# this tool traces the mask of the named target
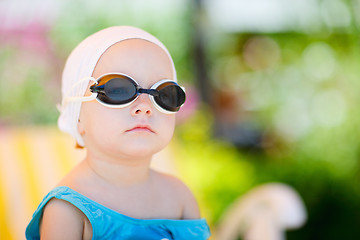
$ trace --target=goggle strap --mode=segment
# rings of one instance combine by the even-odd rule
[[[91,101],[95,99],[96,99],[97,93],[93,93],[89,96],[77,97],[67,97],[66,99],[66,103],[69,102],[82,102]]]
[[[58,106],[58,109],[61,110],[61,108],[65,106],[67,103],[72,102],[76,102],[91,101],[95,99],[97,95],[97,93],[92,93],[92,95],[88,96],[69,96],[64,98],[62,102],[61,106]],[[93,81],[97,84],[97,80],[95,78],[91,77],[87,77],[81,79],[73,85],[71,89],[67,92],[67,94],[71,93],[77,86],[85,81]]]

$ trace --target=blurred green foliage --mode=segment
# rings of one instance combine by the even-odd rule
[[[41,57],[34,56],[31,60],[25,55],[12,46],[0,49],[1,54],[0,63],[0,87],[1,91],[0,98],[0,125],[2,122],[8,125],[16,125],[36,123],[56,123],[57,111],[54,103],[56,97],[59,93],[55,86],[48,81],[53,77],[47,65],[42,62],[37,62]]]
[[[357,185],[359,178],[360,131],[358,122],[360,111],[357,106],[360,100],[358,92],[360,71],[359,65],[360,55],[359,35],[352,33],[325,33],[316,35],[311,35],[296,33],[268,34],[241,34],[227,35],[212,46],[211,68],[215,89],[226,88],[226,94],[238,96],[238,109],[233,109],[233,118],[237,118],[240,125],[252,120],[262,132],[262,150],[238,148],[223,140],[213,139],[212,130],[217,125],[208,110],[199,111],[190,122],[179,127],[178,146],[182,153],[179,158],[189,185],[201,193],[199,197],[204,203],[206,214],[215,226],[224,210],[238,197],[254,186],[268,182],[280,182],[287,183],[299,192],[305,203],[309,217],[304,227],[288,232],[287,239],[352,239],[360,233],[357,226],[360,222],[360,191]],[[254,42],[257,44],[255,49],[249,49]],[[221,120],[221,116],[216,117]]]

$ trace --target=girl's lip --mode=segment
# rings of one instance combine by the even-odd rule
[[[132,128],[128,130],[126,130],[126,132],[137,131],[148,131],[154,133],[155,133],[149,125],[137,125]]]

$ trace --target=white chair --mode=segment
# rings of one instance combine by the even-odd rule
[[[245,240],[285,240],[285,235],[284,233],[286,229],[295,229],[301,227],[304,223],[307,217],[306,211],[302,199],[294,189],[287,185],[280,183],[268,183],[257,187],[251,190],[243,196],[237,199],[228,209],[224,214],[215,232],[215,239],[222,240],[236,240],[240,236]]]

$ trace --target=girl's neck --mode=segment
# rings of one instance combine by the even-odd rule
[[[94,154],[88,153],[85,159],[83,164],[89,169],[95,178],[104,183],[116,187],[128,187],[136,185],[140,185],[145,183],[149,181],[150,177],[150,167],[151,157],[146,157],[134,159],[116,158],[112,158],[104,155],[98,156]]]

